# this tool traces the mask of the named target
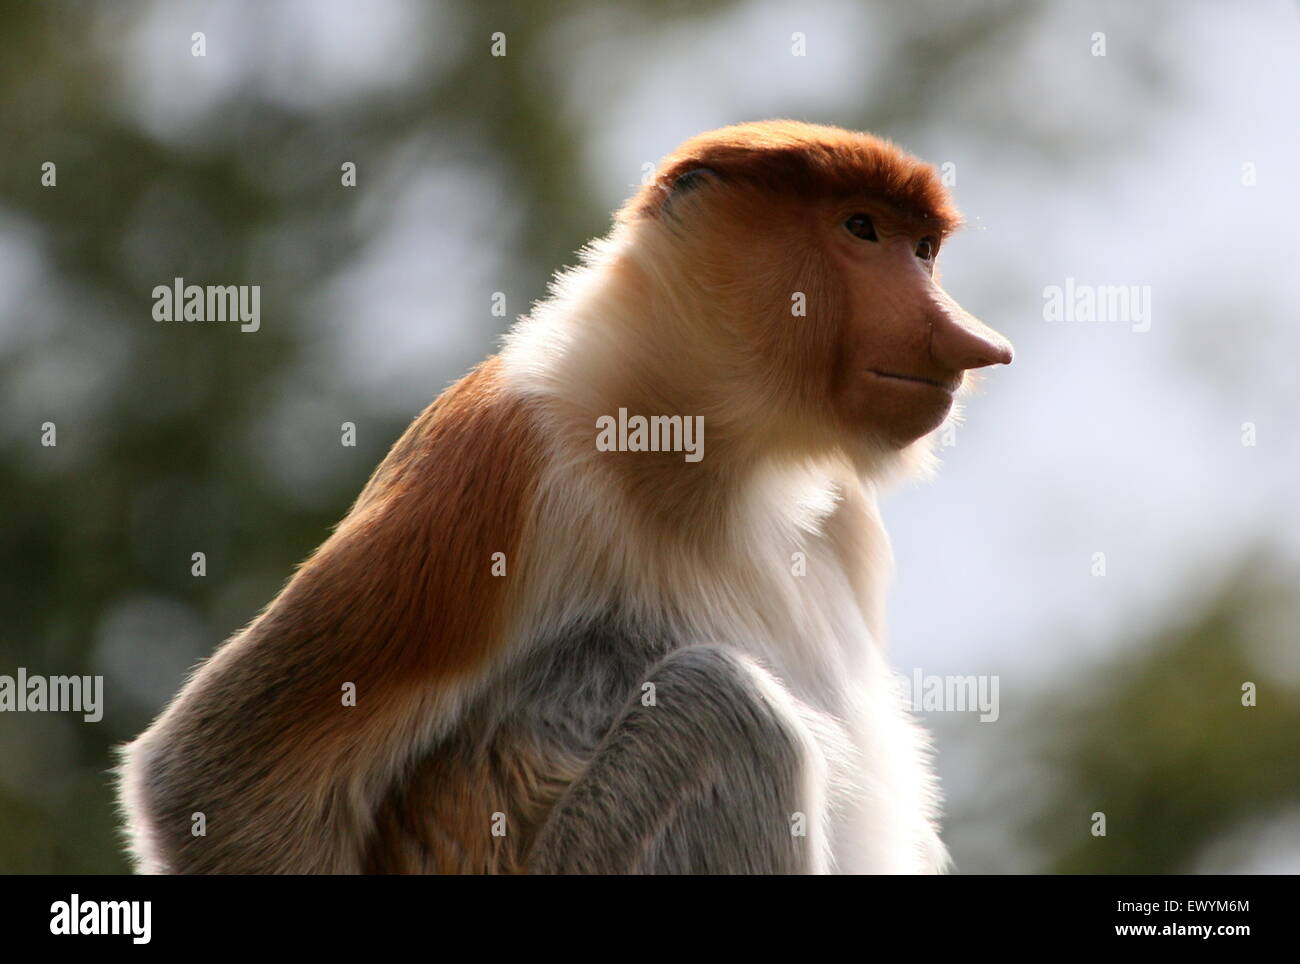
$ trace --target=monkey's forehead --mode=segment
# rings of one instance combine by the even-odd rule
[[[822,200],[863,196],[875,198],[939,235],[948,235],[961,224],[961,216],[934,168],[888,141],[866,133],[790,120],[775,120],[734,125],[692,137],[661,161],[655,180],[640,191],[627,205],[635,215],[654,216],[679,176],[697,168],[708,168],[725,181],[749,184],[776,194]]]

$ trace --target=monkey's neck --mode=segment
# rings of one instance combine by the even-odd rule
[[[606,378],[595,368],[570,373],[563,364],[539,383],[536,370],[524,383],[545,436],[551,440],[551,460],[568,484],[606,493],[622,521],[668,553],[684,554],[702,561],[735,551],[759,526],[816,529],[820,514],[833,510],[836,490],[859,483],[838,453],[816,454],[768,444],[735,430],[733,416],[709,405],[709,399],[683,400],[654,391],[637,391],[637,379]],[[655,439],[652,417],[669,417],[658,425],[682,426],[682,433],[664,430]],[[690,448],[663,445],[689,436]]]

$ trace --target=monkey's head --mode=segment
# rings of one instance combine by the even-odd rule
[[[707,366],[751,419],[759,411],[766,431],[846,444],[865,439],[886,450],[900,450],[940,426],[971,369],[1012,361],[1012,344],[963,310],[940,286],[936,266],[941,247],[961,220],[934,170],[888,142],[861,133],[791,121],[739,124],[692,138],[661,162],[657,179],[634,196],[619,216],[623,226],[646,237],[652,290],[672,290],[676,314],[687,314],[696,329],[673,346],[682,367]]]

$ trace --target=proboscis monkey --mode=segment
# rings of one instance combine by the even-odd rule
[[[687,140],[617,215],[614,226],[511,332],[503,350],[446,390],[401,436],[341,523],[264,612],[207,660],[149,729],[122,752],[121,796],[139,869],[160,872],[914,872],[943,870],[948,857],[937,832],[937,793],[923,733],[904,708],[883,648],[882,588],[892,560],[875,502],[880,480],[919,467],[968,370],[1012,360],[1011,344],[962,310],[936,282],[935,257],[959,218],[932,168],[871,135],[788,120],[732,126]]]

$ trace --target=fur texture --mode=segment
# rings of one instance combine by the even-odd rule
[[[849,331],[842,283],[795,216],[809,204],[857,192],[886,204],[889,217],[946,235],[959,220],[934,172],[887,143],[862,134],[783,121],[727,129],[690,140],[661,165],[662,176],[627,202],[614,226],[513,330],[502,353],[449,389],[399,439],[342,524],[260,616],[205,663],[151,728],[124,751],[120,792],[139,869],[154,872],[519,872],[531,870],[798,870],[854,872],[938,872],[947,862],[937,830],[939,800],[923,734],[904,708],[885,654],[883,599],[892,553],[875,505],[879,482],[926,466],[927,442],[898,449],[868,435],[851,438],[833,416],[836,367]],[[678,452],[598,452],[596,419],[618,412],[704,416],[706,458],[692,465]],[[816,310],[798,325],[790,322],[790,292],[804,292]],[[659,681],[663,714],[637,702],[646,682]],[[808,836],[790,841],[790,814],[803,815]],[[358,706],[342,706],[340,687],[356,682]],[[206,836],[191,835],[193,813],[206,815]],[[505,553],[506,574],[492,574],[495,552]]]

